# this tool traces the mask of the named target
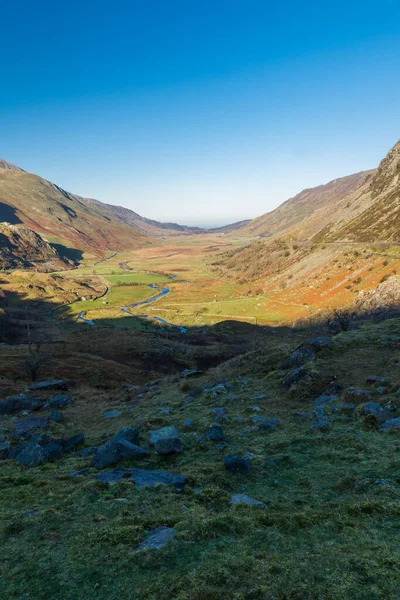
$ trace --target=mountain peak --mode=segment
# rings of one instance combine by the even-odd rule
[[[0,158],[0,169],[4,169],[8,170],[17,171],[23,172],[23,169],[19,168],[19,167],[8,162]]]

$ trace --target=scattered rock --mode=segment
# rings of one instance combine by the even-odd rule
[[[207,428],[205,432],[205,438],[210,441],[222,441],[224,436],[223,435],[223,429],[221,425],[217,423],[214,423]]]
[[[387,432],[400,430],[400,418],[394,418],[388,420],[381,425],[380,424],[379,431],[382,431]]]
[[[304,345],[297,349],[282,363],[281,368],[284,369],[291,369],[301,367],[308,362],[313,360],[316,358],[316,354],[312,347]]]
[[[33,467],[41,465],[45,463],[48,459],[48,455],[46,451],[43,447],[38,444],[34,443],[24,443],[19,445],[15,451],[15,460],[21,464],[28,467]]]
[[[64,452],[69,452],[73,450],[78,446],[84,442],[84,433],[82,432],[71,437],[66,440],[63,440],[63,446]]]
[[[139,432],[136,428],[128,427],[130,428],[125,428],[119,432],[112,438],[112,442],[115,443],[121,441],[127,441],[134,445],[138,446],[140,442],[140,437]]]
[[[330,427],[329,426],[330,422],[328,418],[329,417],[322,417],[320,420],[309,423],[311,424],[309,425],[315,429],[326,430]]]
[[[227,412],[225,408],[214,408],[210,410],[210,414],[212,414],[216,423],[220,423],[225,421],[229,421],[229,418]]]
[[[96,454],[94,456],[91,465],[97,469],[102,469],[106,467],[114,464],[121,460],[121,456],[117,444],[120,442],[114,443],[109,441],[97,448]]]
[[[133,444],[126,440],[122,440],[117,442],[111,442],[115,446],[118,452],[119,457],[122,459],[141,459],[146,458],[151,455],[149,451],[134,444]]]
[[[371,376],[367,378],[366,382],[372,384],[389,384],[391,383],[391,379],[388,377]]]
[[[193,424],[191,420],[190,419],[186,419],[184,422],[183,427],[186,429],[191,429],[193,426]]]
[[[229,454],[224,459],[224,463],[225,469],[230,472],[234,473],[249,474],[251,466],[249,459],[244,458],[237,454]]]
[[[32,398],[23,394],[19,394],[21,395],[12,396],[0,401],[0,414],[12,414],[17,413],[23,410],[38,410],[44,406],[44,402],[39,398]]]
[[[313,407],[314,406],[324,406],[328,404],[330,404],[338,400],[338,397],[335,395],[322,395],[312,402]]]
[[[50,421],[53,421],[57,423],[60,423],[64,421],[64,414],[60,411],[51,411],[48,418],[49,418]]]
[[[294,369],[283,379],[282,384],[283,387],[288,388],[297,383],[303,378],[306,376],[306,372],[303,366],[300,367],[295,369]]]
[[[112,409],[104,412],[103,415],[104,418],[115,418],[121,416],[122,413],[118,410],[116,409]]]
[[[393,414],[391,410],[383,407],[379,404],[374,402],[367,402],[362,408],[362,415],[369,417],[373,417],[378,423],[382,423],[392,418]]]
[[[329,349],[333,348],[334,344],[334,343],[331,337],[318,337],[308,340],[304,345],[309,346],[313,348],[317,351],[329,348]]]
[[[64,451],[63,446],[59,444],[55,443],[50,443],[50,444],[42,446],[43,447],[45,451],[47,456],[47,460],[55,460],[60,459]]]
[[[3,442],[5,443],[0,443],[0,460],[4,460],[8,459],[10,455],[10,451],[11,445],[9,442]]]
[[[12,435],[18,439],[22,439],[28,436],[34,432],[40,429],[44,429],[48,428],[49,424],[49,417],[32,417],[27,419],[19,420],[15,420],[15,429]]]
[[[136,551],[138,552],[147,549],[158,550],[164,547],[176,534],[176,530],[173,528],[161,526],[148,533],[146,539],[137,547]]]
[[[49,408],[54,409],[58,409],[67,407],[72,401],[72,397],[65,395],[61,396],[58,396],[51,398],[48,402],[46,406]]]
[[[369,391],[361,389],[357,389],[351,388],[345,392],[345,398],[349,400],[361,401],[365,401],[371,398]]]
[[[260,424],[258,426],[258,430],[261,431],[267,431],[271,432],[275,430],[277,425],[280,423],[279,419],[266,419],[264,418]]]
[[[185,378],[197,376],[201,375],[204,373],[201,371],[189,369],[185,369],[179,374],[180,378]]]
[[[156,410],[161,414],[165,415],[169,415],[171,413],[172,409],[173,408],[167,407],[161,407]]]
[[[48,381],[38,382],[30,384],[27,389],[30,391],[45,390],[62,389],[64,390],[68,388],[67,382],[63,380],[50,380]]]
[[[241,493],[237,494],[232,495],[230,502],[231,505],[235,505],[243,503],[246,504],[260,507],[264,508],[268,508],[266,504],[262,502],[252,498],[251,497]]]
[[[174,436],[169,437],[162,437],[157,440],[154,444],[155,450],[158,454],[165,455],[176,453],[180,453],[182,450],[182,442],[181,438]]]
[[[97,451],[97,447],[86,447],[88,448],[84,448],[76,452],[76,455],[82,457],[88,457],[96,453]]]
[[[298,419],[303,419],[308,420],[312,418],[313,418],[313,414],[314,413],[297,411],[298,412],[295,412],[293,416]]]
[[[178,491],[182,490],[186,482],[186,477],[168,472],[155,470],[144,470],[132,468],[123,468],[119,469],[114,469],[98,474],[97,479],[107,484],[116,483],[122,480],[125,481],[134,481],[137,488],[148,487],[153,487],[159,484],[169,485],[175,487]]]
[[[149,443],[154,446],[160,438],[178,438],[180,433],[178,429],[170,426],[166,426],[158,430],[154,430],[150,432],[150,436]]]

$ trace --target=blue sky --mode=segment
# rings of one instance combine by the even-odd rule
[[[82,195],[126,206],[148,217],[204,225],[227,223],[267,212],[298,191],[353,172],[374,167],[400,136],[400,0],[273,1],[263,0],[116,0],[112,3],[92,0],[63,2],[22,0],[2,4],[0,27],[1,72],[0,79],[0,156]]]

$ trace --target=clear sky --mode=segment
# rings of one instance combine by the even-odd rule
[[[337,177],[375,166],[400,136],[400,0],[286,0],[76,0],[23,0],[2,2],[0,24],[0,157],[52,180],[72,192],[129,207],[147,217],[193,224],[222,224],[263,214],[305,187],[312,187]]]

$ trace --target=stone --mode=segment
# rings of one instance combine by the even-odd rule
[[[67,382],[63,380],[51,380],[47,381],[37,382],[30,384],[27,389],[30,391],[45,390],[64,389],[68,389]]]
[[[60,423],[64,421],[64,416],[63,412],[59,411],[51,411],[49,415],[49,420],[53,421],[57,423]]]
[[[171,413],[172,409],[173,408],[167,407],[159,407],[161,408],[157,408],[157,410],[160,414],[165,415],[169,415]]]
[[[148,533],[146,539],[137,547],[136,551],[138,552],[146,549],[151,550],[158,550],[164,547],[176,534],[176,530],[173,528],[161,526]]]
[[[279,419],[266,419],[264,418],[260,424],[258,426],[258,430],[261,431],[266,431],[271,432],[275,430],[277,425],[279,424]]]
[[[317,406],[314,412],[314,414],[318,421],[324,418],[325,418],[325,407],[323,406]]]
[[[157,440],[154,445],[155,449],[158,454],[165,455],[176,453],[180,453],[182,450],[182,440],[178,437],[162,437]]]
[[[226,470],[230,472],[235,473],[248,474],[250,471],[250,460],[242,457],[237,454],[229,454],[224,459],[224,465]]]
[[[335,395],[324,395],[324,394],[320,396],[315,400],[312,403],[313,406],[324,406],[328,404],[330,404],[338,400],[338,397]]]
[[[352,414],[354,411],[356,407],[356,405],[351,403],[344,402],[339,405],[339,410],[344,413],[347,414]]]
[[[182,490],[186,482],[186,477],[168,472],[155,470],[144,470],[132,468],[120,468],[106,471],[98,475],[97,479],[107,484],[116,483],[122,480],[125,481],[134,481],[137,488],[149,487],[153,487],[159,484],[169,485],[175,487],[178,491]]]
[[[252,405],[248,408],[256,412],[260,412],[261,410],[261,408],[257,405]]]
[[[388,420],[381,425],[380,424],[379,431],[387,432],[396,431],[400,430],[400,418],[394,418]]]
[[[330,422],[328,418],[326,417],[324,417],[317,421],[315,421],[310,423],[310,426],[315,429],[326,430],[329,428]]]
[[[229,418],[226,409],[217,407],[210,410],[210,414],[212,414],[216,423],[220,423],[225,421],[229,421]]]
[[[96,453],[97,451],[97,447],[86,447],[88,448],[84,448],[76,452],[76,456],[84,457],[88,457]]]
[[[50,399],[47,404],[47,407],[53,409],[57,409],[64,408],[69,405],[72,401],[72,397],[65,395],[61,395],[63,396],[57,396]]]
[[[124,440],[116,442],[112,442],[112,445],[117,448],[118,454],[121,459],[141,459],[146,458],[150,456],[150,452],[149,451],[129,442],[130,441]]]
[[[288,388],[297,383],[303,378],[306,376],[306,372],[303,366],[298,368],[294,369],[283,379],[282,384],[283,387]]]
[[[106,467],[110,466],[118,462],[121,458],[117,444],[109,441],[97,448],[96,454],[94,456],[92,460],[91,465],[97,469],[102,469]]]
[[[85,433],[81,432],[72,436],[66,440],[63,440],[63,444],[64,452],[69,452],[73,450],[78,446],[84,442],[84,434]]]
[[[365,401],[371,398],[370,392],[366,390],[360,389],[351,388],[345,391],[345,398],[348,400],[360,401]]]
[[[120,431],[112,438],[112,442],[115,443],[121,441],[127,441],[134,445],[138,446],[140,442],[140,438],[139,431],[133,427],[129,427],[124,429]]]
[[[217,423],[211,425],[206,429],[205,434],[205,438],[210,441],[222,441],[224,436],[223,435],[223,429],[221,425]]]
[[[167,426],[158,430],[154,430],[150,432],[150,437],[149,441],[151,445],[155,445],[158,440],[162,438],[172,438],[179,437],[179,431],[176,427]]]
[[[49,460],[53,460],[60,459],[64,451],[63,447],[60,444],[52,443],[47,445],[42,446],[44,449],[47,455],[47,459]]]
[[[10,451],[11,445],[9,442],[3,442],[5,443],[0,443],[0,460],[4,460],[8,459],[10,455]]]
[[[44,402],[39,398],[32,398],[23,394],[19,394],[21,395],[12,396],[0,401],[0,414],[12,414],[17,413],[23,410],[38,410],[44,406]]]
[[[251,497],[241,493],[237,494],[232,495],[230,502],[231,505],[235,505],[244,503],[245,504],[259,507],[263,508],[267,508],[266,504]]]
[[[284,369],[291,369],[300,367],[313,360],[316,358],[316,354],[312,347],[308,346],[302,346],[297,349],[282,363],[281,368]]]
[[[121,416],[122,413],[118,410],[116,409],[112,409],[104,412],[103,415],[104,418],[115,418]]]
[[[374,384],[389,384],[391,383],[391,379],[389,377],[369,376],[366,381],[367,383]]]
[[[391,410],[383,407],[379,404],[374,402],[368,402],[363,406],[362,411],[363,416],[372,417],[379,423],[382,423],[392,418],[393,414]]]
[[[19,420],[15,421],[15,426],[13,436],[19,439],[23,439],[39,429],[46,429],[49,425],[49,421],[48,417],[32,417],[27,419]]]
[[[201,371],[190,369],[185,369],[179,374],[180,378],[184,378],[198,376],[204,373]]]
[[[183,427],[186,429],[191,429],[193,427],[193,423],[191,419],[186,419],[183,424]]]
[[[27,467],[32,467],[39,466],[45,463],[48,459],[48,455],[46,451],[43,447],[38,444],[34,443],[28,443],[19,445],[22,446],[17,453],[14,459],[19,463]]]

